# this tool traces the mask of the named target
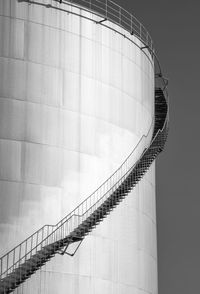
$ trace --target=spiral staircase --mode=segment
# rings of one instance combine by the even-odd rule
[[[137,184],[142,178],[158,155],[163,149],[167,137],[168,129],[168,104],[164,92],[161,88],[155,88],[155,116],[154,129],[151,142],[148,148],[145,149],[139,159],[135,160],[136,147],[133,151],[113,175],[105,182],[91,195],[86,199],[74,210],[56,225],[46,225],[25,240],[2,257],[0,259],[0,293],[3,294],[11,293],[21,284],[58,253],[62,254],[67,253],[67,249],[70,244],[75,243],[80,245],[80,242],[120,203]],[[142,145],[145,136],[139,141],[138,146]]]

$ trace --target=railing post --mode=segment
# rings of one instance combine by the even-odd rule
[[[49,236],[49,225],[47,228],[47,236]],[[46,245],[48,245],[48,239],[46,239]]]
[[[132,36],[133,33],[133,18],[131,14],[131,31],[130,32]]]
[[[33,240],[33,235],[31,238],[31,251],[30,249],[31,253],[30,251],[30,256],[32,256],[32,252]]]
[[[9,253],[7,256],[6,266],[6,270],[8,270],[8,259]]]
[[[106,17],[107,20],[108,15],[108,0],[104,0],[107,2],[105,2],[106,8],[105,6],[106,10],[106,15],[105,13]]]
[[[19,260],[20,262],[21,254],[21,245],[20,243],[19,250]]]
[[[15,250],[14,248],[13,257],[13,266],[15,262]]]
[[[25,262],[26,260],[27,248],[27,241],[26,239],[25,246]]]
[[[61,239],[65,238],[64,237],[64,224],[63,222],[60,229],[61,231]]]
[[[46,228],[43,228],[42,231],[42,236],[41,240],[42,238],[41,243],[41,248],[42,250],[42,246],[44,237],[44,229]],[[47,243],[47,240],[46,241]],[[44,243],[44,245],[45,245],[45,244]],[[46,243],[46,245],[47,245],[47,244]]]
[[[36,237],[37,235],[36,240],[36,247],[38,243],[38,231],[37,233]]]

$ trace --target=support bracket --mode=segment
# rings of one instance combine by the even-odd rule
[[[162,78],[162,73],[156,73],[155,76],[155,78]]]
[[[57,252],[61,255],[67,254],[68,255],[72,257],[73,257],[79,248],[83,240],[83,239],[79,241],[76,241],[80,243],[76,246],[76,247],[73,253],[71,253],[67,252],[67,250],[70,244],[73,244],[71,243],[67,243],[67,244],[64,249],[65,250],[63,250],[59,252]]]
[[[96,24],[100,24],[108,20],[106,19],[108,18],[105,18],[97,22],[96,23]]]
[[[65,250],[61,250],[60,252],[57,252],[61,255],[64,255],[65,254],[70,243],[67,243],[67,244],[64,249]]]
[[[140,48],[141,50],[149,48],[149,46],[147,45],[145,46],[144,46]]]

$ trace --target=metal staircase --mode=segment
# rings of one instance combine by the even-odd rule
[[[91,195],[86,199],[74,210],[57,224],[52,226],[46,225],[32,235],[5,255],[0,260],[0,293],[5,294],[10,293],[40,268],[57,253],[64,254],[70,244],[77,242],[81,242],[88,233],[95,227],[122,201],[141,179],[159,153],[163,150],[168,131],[168,105],[162,88],[155,88],[155,119],[153,135],[149,147],[145,149],[139,159],[135,159],[136,148],[142,146],[148,135],[143,136],[136,147],[124,162],[112,176],[105,182]]]

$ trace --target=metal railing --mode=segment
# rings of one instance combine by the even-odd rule
[[[89,12],[91,12],[103,18],[102,22],[107,20],[118,25],[122,28],[129,32],[131,35],[135,35],[147,48],[152,56],[154,55],[154,50],[152,38],[147,30],[139,20],[129,12],[117,4],[113,1],[109,0],[63,0],[58,2],[60,2],[63,4],[70,4],[74,6],[80,7]]]
[[[64,238],[72,232],[98,208],[105,200],[109,198],[112,193],[119,187],[129,171],[135,166],[141,156],[141,150],[144,150],[147,146],[149,139],[149,135],[152,130],[153,132],[154,121],[152,121],[151,125],[146,135],[143,135],[132,152],[117,170],[92,194],[82,202],[70,213],[59,222],[55,225],[46,225],[44,226],[29,237],[10,251],[0,258],[0,278],[2,279],[30,258],[44,247],[48,245],[52,244],[59,240]]]
[[[12,272],[17,268],[46,246],[54,243],[64,238],[70,234],[102,204],[103,204],[122,183],[141,158],[142,155],[149,145],[149,136],[151,131],[153,131],[154,122],[153,120],[147,134],[143,135],[131,153],[116,171],[93,193],[82,202],[70,213],[55,225],[46,225],[44,226],[29,237],[10,251],[0,258],[0,278],[2,279]],[[151,142],[152,143],[163,130],[159,130]],[[168,114],[163,128],[164,129],[168,124]],[[164,84],[163,89],[167,95],[166,89]]]
[[[167,109],[161,114],[161,118],[165,113],[165,118],[162,119],[162,124],[158,128],[148,148],[143,150],[142,154],[135,164],[128,170],[126,172],[112,188],[106,193],[92,206],[88,208],[83,215],[73,215],[74,221],[73,226],[71,230],[65,225],[68,224],[69,219],[68,219],[53,231],[43,240],[30,251],[8,269],[2,276],[0,283],[0,293],[11,293],[9,291],[14,289],[25,280],[65,246],[69,241],[67,234],[71,232],[75,233],[78,227],[80,233],[80,227],[84,225],[84,220],[86,220],[87,224],[93,222],[93,216],[98,221],[93,224],[98,224],[99,217],[102,219],[98,211],[104,204],[104,217],[107,210],[110,211],[116,204],[115,198],[117,194],[114,192],[122,193],[121,197],[124,198],[123,193],[128,194],[128,190],[136,184],[148,169],[148,168],[155,158],[163,149],[167,136],[168,128],[167,113]],[[81,233],[83,237],[89,231],[84,229]],[[134,183],[131,184],[131,178],[134,174]],[[110,205],[106,204],[108,198]],[[80,222],[77,219],[81,219],[81,225],[79,226]],[[8,278],[4,280],[3,278],[8,276]],[[156,89],[160,92],[160,88]],[[122,186],[125,190],[121,190]],[[160,120],[159,116],[157,120]],[[95,215],[92,213],[95,212]]]
[[[153,42],[151,36],[143,24],[133,15],[122,7],[111,0],[48,0],[54,3],[61,3],[59,8],[58,5],[53,5],[45,1],[41,0],[16,0],[19,2],[26,2],[30,4],[33,4],[45,6],[45,7],[63,10],[69,13],[77,14],[77,11],[69,11],[68,9],[64,10],[64,5],[68,5],[82,9],[87,12],[92,13],[100,17],[99,21],[93,19],[93,17],[81,14],[80,16],[91,19],[97,23],[101,23],[108,27],[112,28],[111,23],[115,24],[130,33],[130,35],[136,36],[142,43],[141,46],[149,51],[150,55],[154,58],[155,52]],[[116,28],[113,30],[118,31],[118,29]],[[120,32],[121,33],[124,35],[124,33]]]

